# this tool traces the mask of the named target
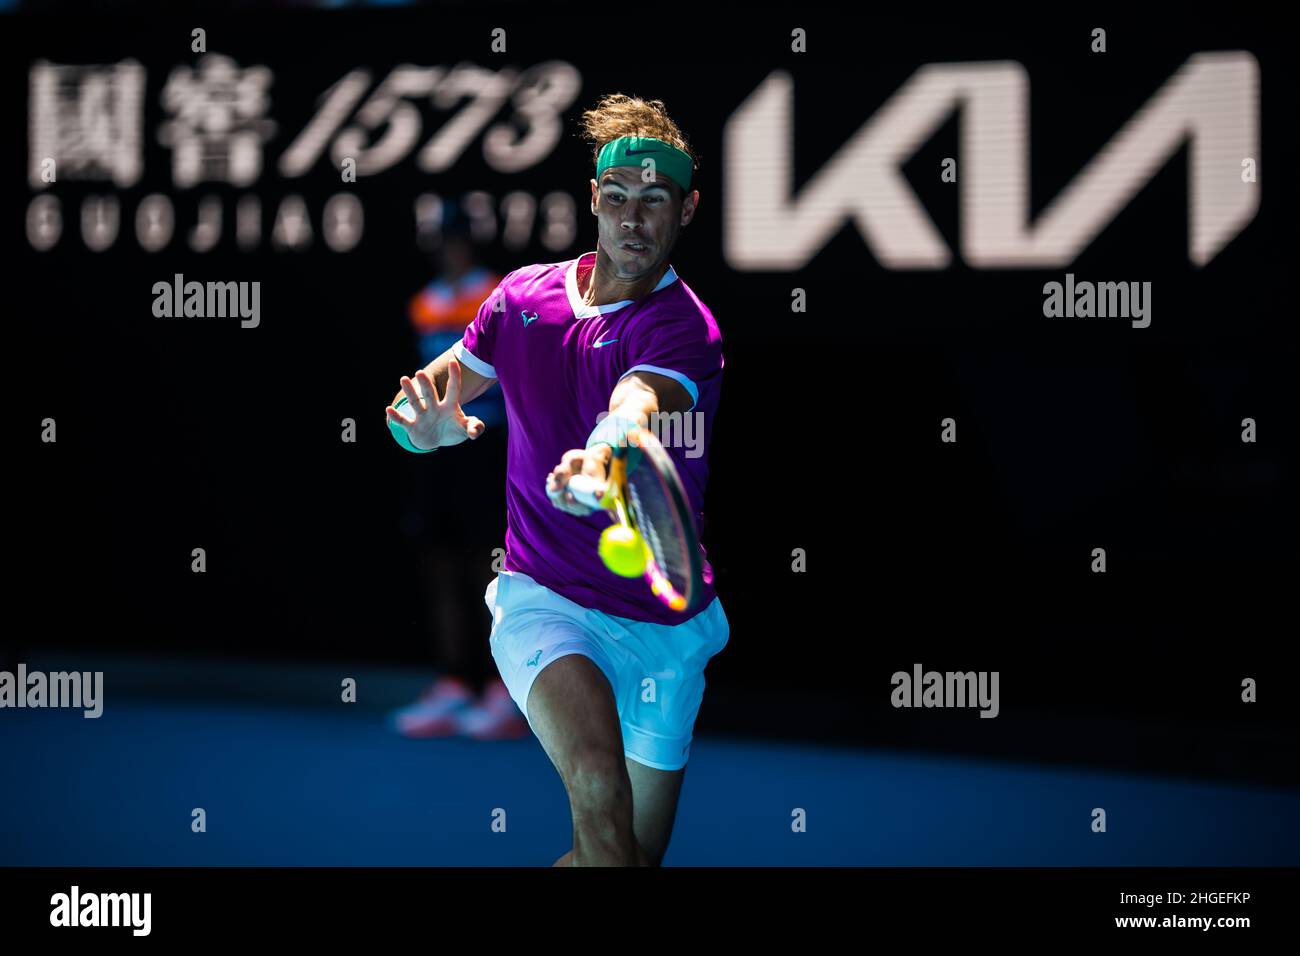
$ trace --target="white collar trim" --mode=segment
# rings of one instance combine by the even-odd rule
[[[625,300],[598,306],[590,306],[584,303],[578,289],[576,276],[579,263],[588,256],[595,256],[597,251],[593,250],[581,255],[571,262],[566,272],[565,282],[567,295],[575,316],[580,319],[593,317],[620,309],[633,303],[634,300]],[[664,275],[651,293],[657,292],[674,282],[678,277],[670,263]]]

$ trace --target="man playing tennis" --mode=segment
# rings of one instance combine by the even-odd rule
[[[485,598],[493,617],[490,646],[501,676],[566,785],[573,821],[573,848],[554,865],[659,865],[670,838],[708,661],[728,642],[729,627],[704,556],[702,594],[685,613],[669,610],[642,579],[619,577],[604,566],[596,549],[610,517],[580,505],[565,485],[577,473],[605,484],[613,448],[627,446],[627,431],[675,413],[696,416],[706,449],[719,399],[723,362],[720,334],[711,313],[668,264],[680,232],[694,217],[700,193],[689,186],[697,160],[662,103],[615,94],[583,114],[584,137],[594,145],[597,177],[591,181],[591,209],[598,222],[598,248],[572,261],[526,266],[508,274],[481,306],[461,341],[402,384],[386,415],[395,438],[408,450],[425,452],[478,437],[485,426],[460,408],[499,381],[508,417],[506,569],[489,585]],[[669,446],[699,530],[707,475],[707,456]]]

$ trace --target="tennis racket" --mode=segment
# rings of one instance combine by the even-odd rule
[[[598,481],[581,473],[570,478],[566,486],[577,501],[591,508],[607,510],[615,522],[627,526],[640,534],[647,552],[644,576],[654,594],[670,609],[684,613],[696,604],[703,589],[702,562],[689,501],[676,468],[666,450],[649,429],[633,428],[627,434],[628,447],[614,448],[605,496],[597,497]],[[629,446],[635,446],[641,453],[638,460],[628,467]]]

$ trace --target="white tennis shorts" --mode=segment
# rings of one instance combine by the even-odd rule
[[[493,618],[490,640],[492,654],[506,687],[526,718],[529,690],[540,672],[553,661],[574,653],[590,658],[609,679],[621,723],[625,756],[649,767],[673,772],[687,765],[694,726],[705,688],[704,670],[708,661],[725,647],[729,639],[729,623],[718,598],[686,622],[674,625],[640,622],[585,608],[550,590],[521,572],[502,571],[488,586],[484,599]]]

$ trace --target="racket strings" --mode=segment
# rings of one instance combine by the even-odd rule
[[[660,570],[673,586],[680,590],[686,586],[690,572],[689,557],[678,548],[665,548],[664,535],[671,541],[681,541],[681,535],[673,531],[676,514],[671,497],[653,470],[646,469],[629,478],[628,485],[630,507],[635,517],[638,529],[646,540],[654,559]]]

